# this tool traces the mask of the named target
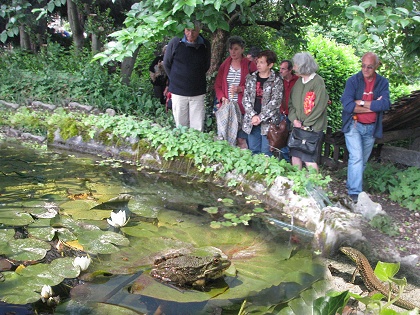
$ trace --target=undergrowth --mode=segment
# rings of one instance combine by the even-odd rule
[[[369,193],[380,193],[387,194],[391,200],[410,210],[420,212],[420,169],[417,167],[400,167],[391,163],[382,163],[369,161],[367,165],[364,174],[363,189]],[[334,173],[334,177],[344,180],[346,179],[347,167],[341,169]]]

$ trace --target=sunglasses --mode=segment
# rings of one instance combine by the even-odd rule
[[[363,68],[365,68],[369,70],[375,69],[374,68],[374,66],[362,64],[361,68],[365,69]]]

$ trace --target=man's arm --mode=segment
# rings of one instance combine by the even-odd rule
[[[168,44],[166,51],[164,55],[164,61],[163,59],[165,71],[168,77],[170,77],[171,67],[172,69],[173,56],[180,39],[178,37],[174,37]]]

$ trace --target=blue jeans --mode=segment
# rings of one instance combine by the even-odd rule
[[[259,126],[253,126],[251,132],[248,136],[248,146],[250,150],[251,150],[253,154],[257,154],[262,153],[268,156],[272,156],[272,153],[269,146],[268,140],[266,135],[261,135],[261,125],[257,125]]]
[[[287,146],[280,149],[281,154],[281,158],[285,159],[288,163],[291,163],[290,154],[290,150],[288,146]],[[281,115],[281,122],[284,119],[286,119],[287,123],[287,127],[290,131],[290,121],[287,116],[283,115]]]
[[[363,173],[373,148],[375,141],[373,134],[375,124],[363,124],[358,122],[354,122],[349,132],[345,133],[346,146],[349,152],[349,156],[347,176],[347,181],[346,185],[348,190],[348,195],[358,194],[363,191]]]

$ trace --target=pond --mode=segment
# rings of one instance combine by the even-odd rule
[[[280,210],[270,208],[255,198],[242,194],[238,189],[229,189],[179,175],[150,170],[97,157],[42,148],[31,148],[15,141],[0,140],[0,301],[0,309],[18,314],[101,314],[231,314],[247,313],[304,314],[310,310],[314,299],[325,292],[324,266],[316,260],[310,247],[311,233],[294,226],[286,216],[282,220],[271,218],[271,214]],[[164,283],[150,276],[155,259],[173,254],[200,257],[211,257],[216,253],[231,263],[223,276],[198,288]],[[90,262],[86,270],[74,262],[76,257],[86,257]],[[50,286],[52,291],[43,300],[40,295],[44,286]],[[116,224],[115,217],[124,213],[128,219]],[[203,273],[202,269],[195,269],[196,277]],[[183,274],[186,268],[182,267],[176,271]]]

